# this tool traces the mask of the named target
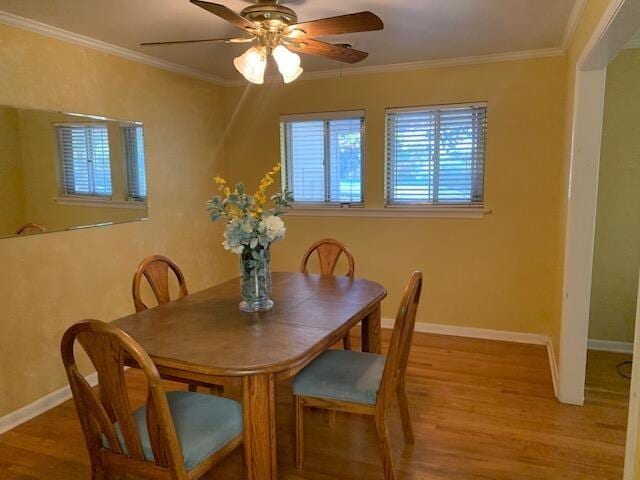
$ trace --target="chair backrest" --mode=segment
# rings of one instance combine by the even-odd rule
[[[188,293],[185,278],[179,267],[170,259],[164,256],[159,255],[155,255],[147,258],[142,261],[134,275],[133,280],[132,291],[135,307],[137,312],[150,308],[143,302],[141,294],[141,280],[143,276],[147,279],[159,304],[163,304],[171,301],[169,289],[169,281],[168,272],[170,268],[178,279],[179,285],[179,298],[185,297]]]
[[[28,223],[23,225],[16,230],[16,235],[28,235],[37,233],[41,233],[46,231],[46,229],[43,225],[35,223]]]
[[[355,266],[353,256],[346,246],[340,242],[334,239],[322,239],[311,246],[303,257],[300,269],[301,273],[307,273],[307,263],[314,250],[318,255],[321,273],[323,275],[333,275],[336,265],[341,254],[344,254],[348,263],[348,271],[346,276],[353,278],[355,271]]]
[[[62,357],[87,446],[93,465],[102,465],[103,450],[134,463],[146,462],[137,426],[132,414],[124,377],[124,366],[125,358],[136,363],[148,381],[147,414],[147,426],[155,465],[176,473],[173,478],[186,478],[184,463],[178,439],[158,371],[147,353],[129,336],[115,326],[95,320],[86,320],[70,327],[64,334],[61,345]],[[77,341],[87,354],[98,375],[99,394],[92,388],[78,370],[74,354],[74,345]]]
[[[378,396],[378,401],[383,407],[387,407],[394,395],[400,381],[404,381],[413,336],[416,314],[420,300],[423,278],[422,272],[416,270],[411,276],[403,294],[396,318],[387,355],[380,390]]]

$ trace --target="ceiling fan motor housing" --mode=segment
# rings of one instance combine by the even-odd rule
[[[252,5],[242,10],[241,15],[250,21],[260,23],[269,28],[282,28],[297,23],[297,15],[293,10],[285,6],[280,5],[273,1],[259,1],[256,5]]]

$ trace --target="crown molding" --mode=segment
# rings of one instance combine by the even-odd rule
[[[245,79],[229,79],[147,55],[27,18],[6,12],[0,11],[0,24],[16,27],[106,53],[175,73],[205,81],[221,86],[230,87],[248,85]],[[302,75],[298,81],[313,80],[346,76],[431,69],[524,60],[561,56],[566,53],[562,47],[549,48],[481,55],[379,65],[341,68],[337,69],[309,72]],[[576,0],[569,24],[565,33],[565,41],[572,36],[587,0]],[[278,76],[265,77],[265,83],[281,82]]]
[[[559,47],[550,48],[482,55],[412,62],[356,67],[350,67],[339,69],[327,70],[304,73],[297,81],[312,80],[357,75],[409,71],[483,64],[561,56],[566,53]],[[248,82],[244,80],[225,80],[224,86],[246,86]],[[278,76],[265,77],[265,83],[282,82]]]
[[[578,25],[586,6],[587,0],[575,0],[575,2],[564,33],[561,48],[564,53],[566,53],[570,45],[570,43],[577,29]]]
[[[0,24],[16,27],[46,36],[103,52],[168,71],[201,80],[221,86],[227,82],[221,77],[188,67],[147,55],[69,31],[27,18],[6,12],[0,11]]]

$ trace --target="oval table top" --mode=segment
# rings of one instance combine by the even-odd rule
[[[376,308],[386,295],[386,289],[379,284],[365,279],[284,272],[273,272],[272,277],[272,297],[275,307],[268,312],[246,313],[238,310],[240,286],[237,278],[169,303],[115,320],[114,324],[132,336],[149,354],[157,365],[207,375],[241,376],[283,372],[305,364],[342,338],[346,332]]]

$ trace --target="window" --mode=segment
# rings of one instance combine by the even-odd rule
[[[387,110],[386,167],[386,202],[388,206],[409,205],[454,205],[479,206],[483,204],[483,193],[486,120],[486,105],[471,105],[428,108],[394,109]]]
[[[55,126],[57,134],[61,167],[61,182],[63,193],[69,195],[110,197],[112,192],[108,128],[105,124],[59,124]]]
[[[141,125],[123,126],[122,128],[127,172],[127,181],[128,197],[130,200],[145,201],[147,196],[145,166],[144,146],[143,137],[143,128]]]
[[[286,188],[293,193],[294,202],[299,203],[334,205],[357,205],[363,203],[362,180],[362,150],[364,131],[364,112],[345,112],[341,114],[323,114],[300,117],[284,117],[281,122],[281,138],[284,173]]]

